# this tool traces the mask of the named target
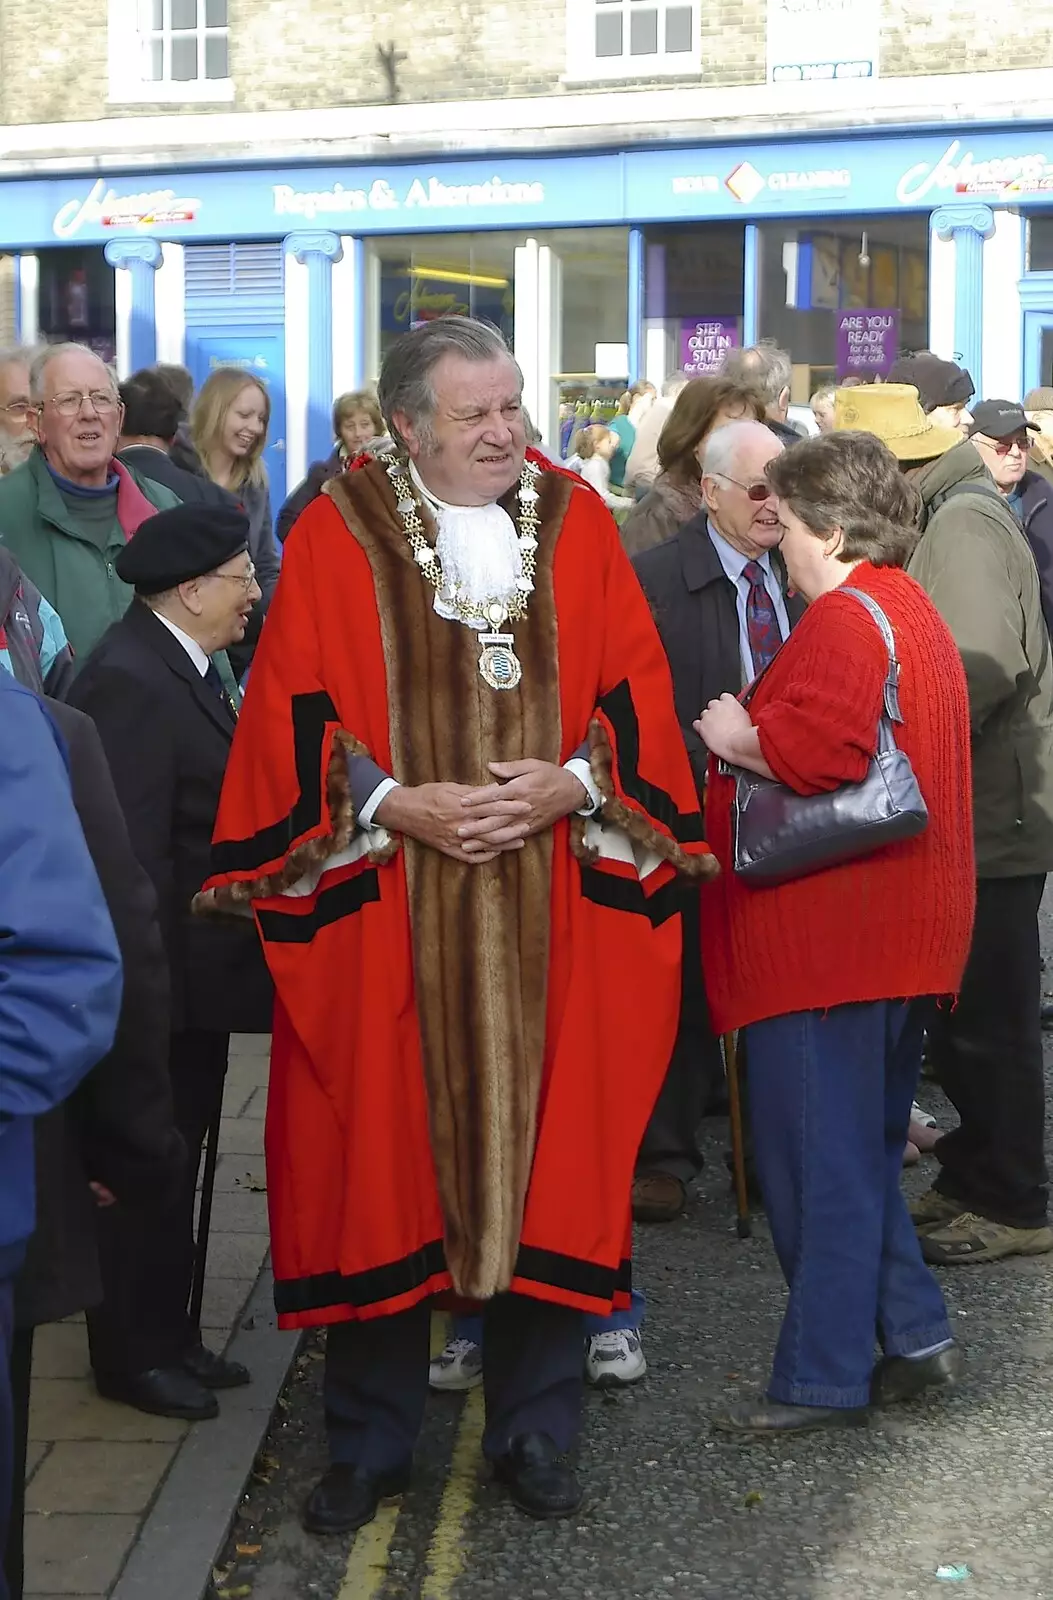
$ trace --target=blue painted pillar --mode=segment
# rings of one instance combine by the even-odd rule
[[[155,273],[162,263],[162,246],[155,239],[113,239],[106,244],[104,253],[107,263],[119,272],[128,271],[131,287],[130,308],[126,316],[122,316],[123,296],[118,295],[117,338],[118,368],[122,377],[154,364],[156,355]]]
[[[760,236],[757,224],[746,224],[744,232],[744,269],[743,294],[742,345],[746,348],[756,343],[759,337],[760,251]]]
[[[934,211],[931,218],[932,230],[943,240],[953,240],[955,249],[955,280],[954,331],[956,360],[971,373],[977,396],[982,396],[983,298],[983,261],[984,241],[994,233],[995,221],[991,208],[980,202],[945,205]]]
[[[642,229],[634,228],[629,231],[628,264],[628,322],[627,333],[628,355],[628,377],[630,386],[642,377],[643,358],[642,341],[644,286],[644,235]]]
[[[333,365],[333,319],[332,266],[344,255],[338,234],[323,230],[305,230],[290,234],[284,241],[284,249],[307,268],[308,318],[308,390],[307,461],[323,460],[330,453],[332,445]]]

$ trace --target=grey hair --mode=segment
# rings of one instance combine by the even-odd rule
[[[778,442],[766,424],[752,419],[743,419],[728,423],[712,432],[705,441],[702,463],[702,477],[735,478],[735,466],[741,449],[750,439],[763,437],[769,442]]]
[[[681,371],[677,371],[668,376],[662,384],[662,395],[666,398],[674,398],[679,395],[686,386],[689,380],[688,373]]]
[[[97,355],[88,346],[72,342],[65,342],[41,346],[34,352],[30,364],[30,394],[33,401],[39,403],[43,401],[44,376],[48,367],[55,359],[72,354],[82,354]],[[96,357],[107,373],[115,395],[119,395],[118,381],[114,368],[97,356]]]
[[[792,364],[790,354],[770,340],[763,340],[757,344],[729,352],[721,368],[721,376],[745,384],[758,390],[767,406],[776,405],[784,391],[790,387],[792,375]]]
[[[431,375],[441,359],[450,353],[472,362],[489,362],[501,356],[513,360],[499,329],[488,323],[464,316],[444,316],[424,323],[399,337],[385,356],[377,387],[377,396],[381,411],[393,438],[400,444],[405,444],[394,423],[394,413],[402,412],[426,441],[431,437],[431,424],[437,404]],[[523,380],[519,365],[514,363],[522,392]]]
[[[40,345],[15,345],[10,347],[0,347],[0,369],[15,363],[21,363],[30,366],[40,350]]]

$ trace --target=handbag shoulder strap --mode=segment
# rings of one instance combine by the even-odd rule
[[[870,596],[864,592],[854,588],[842,586],[840,593],[851,595],[862,604],[872,617],[880,632],[888,653],[888,669],[884,689],[884,713],[892,723],[903,724],[899,698],[899,664],[896,656],[894,638],[888,618],[879,604]]]

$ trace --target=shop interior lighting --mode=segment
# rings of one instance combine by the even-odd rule
[[[469,272],[463,272],[445,269],[416,266],[409,268],[408,276],[427,280],[493,288],[508,288],[509,280],[505,277],[490,276]]]

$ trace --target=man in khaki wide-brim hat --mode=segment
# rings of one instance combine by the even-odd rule
[[[901,462],[912,463],[927,461],[948,451],[962,442],[962,435],[957,429],[934,421],[922,408],[918,391],[913,385],[888,383],[836,389],[834,399],[834,429],[868,432],[880,438]]]
[[[886,384],[837,390],[834,429],[864,431],[879,437],[896,456],[922,496],[921,537],[907,569],[936,603],[960,648],[968,681],[972,730],[974,823],[978,881],[977,913],[971,954],[956,1009],[945,1004],[932,1018],[930,1039],[937,1078],[960,1114],[961,1125],[934,1146],[942,1168],[933,1186],[913,1208],[925,1259],[932,1265],[966,1264],[1053,1250],[1047,1215],[1038,909],[1053,857],[1053,664],[1042,610],[1037,566],[1023,531],[990,477],[976,446],[926,415],[913,386]]]

